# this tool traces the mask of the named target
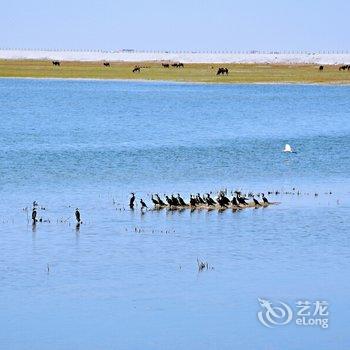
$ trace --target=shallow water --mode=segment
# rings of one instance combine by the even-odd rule
[[[350,138],[350,86],[260,85],[205,85],[123,82],[0,79],[0,112],[2,124],[0,130],[1,247],[0,264],[0,346],[7,349],[56,349],[274,349],[345,348],[350,346],[348,330],[350,252],[349,248]],[[269,197],[281,204],[262,209],[248,209],[241,211],[148,211],[142,215],[139,208],[132,212],[126,207],[131,190],[150,204],[150,193],[181,193],[187,198],[190,193],[224,190],[301,192],[301,195],[282,194]],[[261,308],[257,298],[286,302],[292,306],[299,300],[325,300],[329,302],[330,324],[328,329],[290,324],[269,329],[258,322],[257,313]],[[30,208],[35,199],[45,208],[38,214],[51,223],[28,224],[26,207]],[[84,224],[77,230],[73,219],[76,206],[80,208]],[[198,273],[197,258],[208,262],[211,269]],[[297,149],[297,154],[285,154],[281,151],[287,142]]]

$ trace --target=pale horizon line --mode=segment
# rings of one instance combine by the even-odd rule
[[[64,48],[60,49],[56,48],[31,48],[9,47],[0,48],[0,51],[40,51],[63,52],[91,52],[114,53],[122,52],[139,53],[184,53],[205,54],[209,53],[218,54],[282,54],[346,54],[350,53],[350,50],[346,49],[342,50],[260,50],[256,49],[246,50],[203,50],[154,50],[132,49],[121,48],[113,50],[99,49],[72,49]]]

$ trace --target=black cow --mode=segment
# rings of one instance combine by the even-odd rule
[[[228,75],[229,71],[228,68],[220,67],[217,72],[216,75],[224,75],[224,74]]]
[[[184,64],[182,63],[174,63],[170,66],[177,68],[184,68]]]

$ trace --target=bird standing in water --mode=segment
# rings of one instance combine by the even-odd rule
[[[76,220],[79,225],[81,223],[81,219],[80,212],[78,208],[76,208],[75,213]]]
[[[36,218],[37,214],[37,212],[35,208],[36,207],[33,207],[32,214],[32,218],[33,224],[35,224],[37,220]]]
[[[134,204],[136,197],[135,199],[135,194],[133,193],[131,193],[132,197],[130,199],[129,203],[129,207],[132,209],[134,209]]]
[[[148,208],[144,201],[142,200],[144,199],[140,199],[141,206],[141,210],[142,210],[146,208]]]

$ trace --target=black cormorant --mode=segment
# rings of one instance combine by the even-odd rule
[[[141,209],[148,208],[148,207],[143,200],[144,199],[140,199],[141,207]]]
[[[178,194],[177,199],[181,206],[187,206],[187,202],[186,204],[185,202],[181,196],[179,195],[181,194]]]
[[[222,208],[227,208],[227,206],[225,200],[222,198],[225,196],[220,196],[217,200],[217,202],[220,206]]]
[[[221,199],[223,204],[224,202],[225,205],[229,205],[230,201],[222,192]]]
[[[199,193],[198,193],[196,198],[199,204],[206,204],[204,200],[200,195]]]
[[[166,206],[166,205],[160,198],[158,194],[154,195],[157,197],[158,202],[160,206]]]
[[[32,219],[33,223],[36,223],[37,219],[36,220],[37,212],[35,208],[36,207],[33,207],[32,215]]]
[[[172,200],[166,195],[165,197],[166,201],[170,207],[171,205],[172,207],[173,203]]]
[[[132,197],[130,198],[129,207],[132,209],[134,209],[134,206],[135,202],[134,204],[136,197],[135,199],[135,194],[133,193],[131,193]]]
[[[171,200],[174,206],[180,206],[180,204],[177,198],[173,195],[171,196]]]
[[[77,208],[76,207],[75,214],[75,215],[77,223],[80,223],[81,222],[81,218],[79,209]]]
[[[245,201],[247,199],[243,197],[241,197],[238,193],[237,195],[237,201],[241,204],[245,205],[249,204]]]
[[[193,195],[190,195],[190,205],[194,207],[196,206],[197,202],[195,198],[194,199]]]
[[[159,202],[155,199],[154,198],[152,193],[151,199],[153,203],[155,206],[159,205]]]
[[[215,205],[216,203],[210,196],[210,195],[208,192],[206,199],[208,205]]]
[[[264,193],[262,193],[262,197],[263,201],[265,204],[269,204],[270,203],[266,197],[265,197]]]
[[[261,204],[257,201],[259,200],[256,200],[253,196],[253,199],[255,206],[260,206]]]
[[[239,204],[236,197],[234,196],[232,199],[231,203],[235,206],[239,206]]]

